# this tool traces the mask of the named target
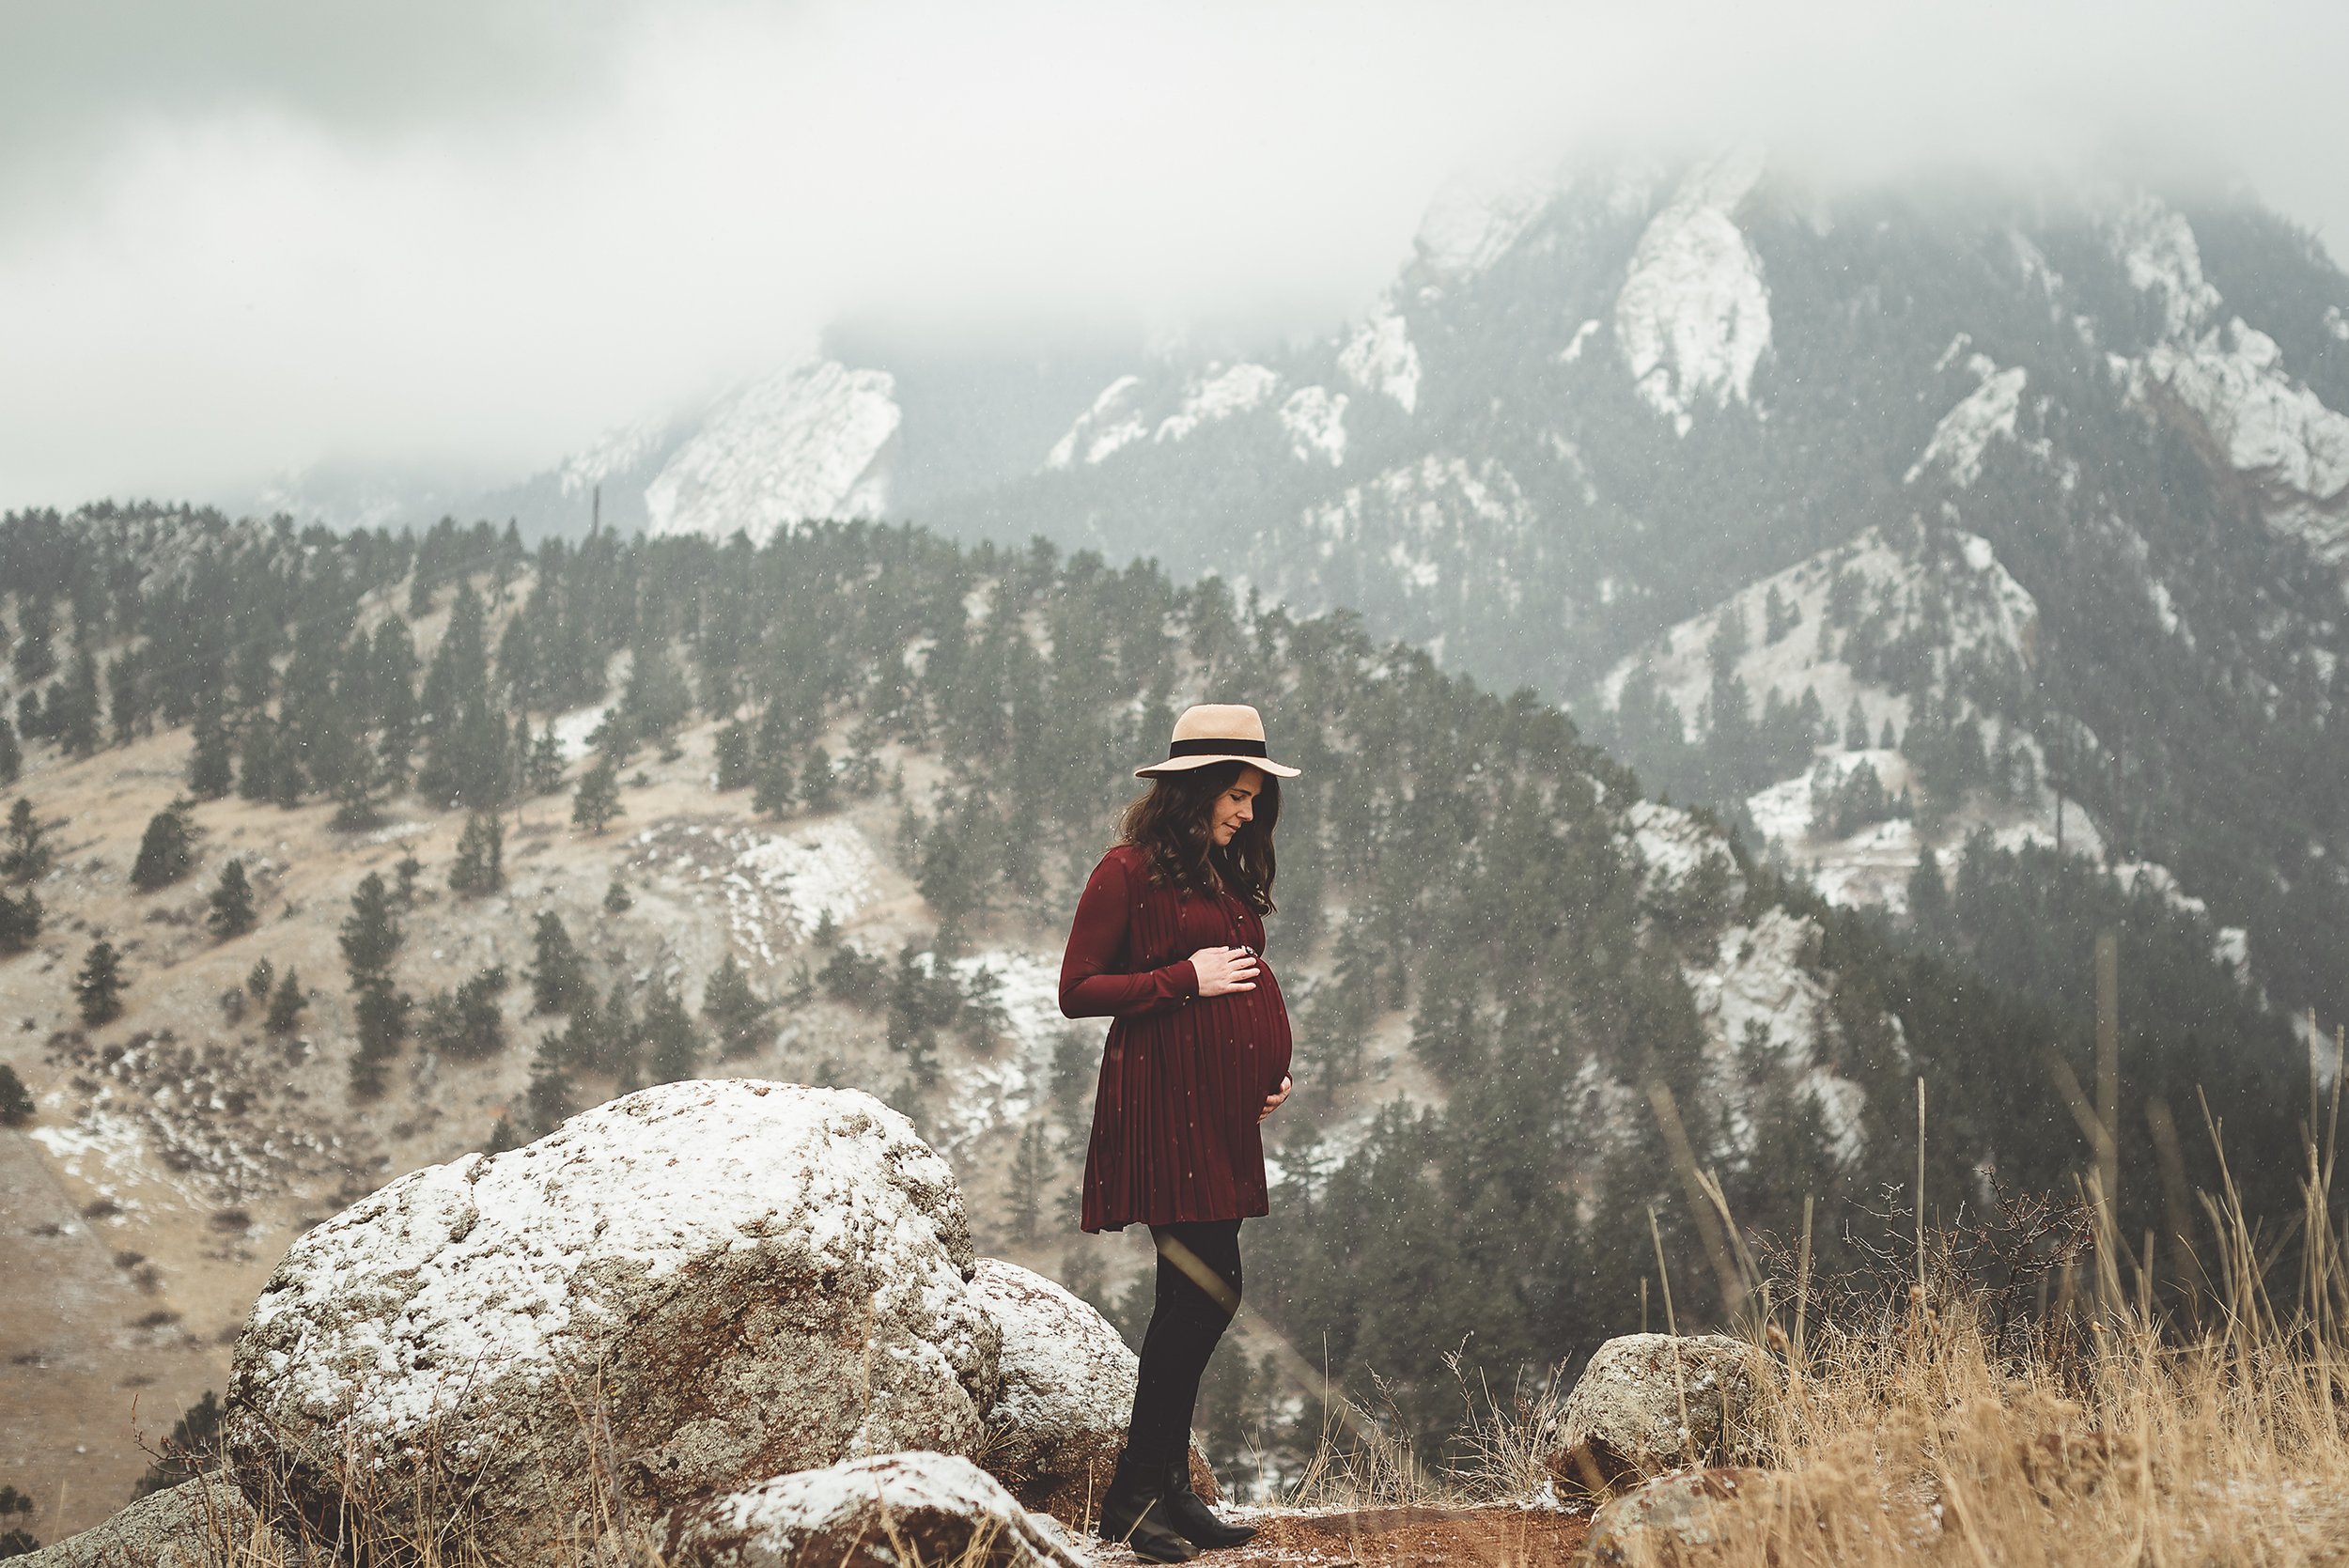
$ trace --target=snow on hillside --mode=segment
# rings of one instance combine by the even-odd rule
[[[1382,297],[1377,308],[1361,325],[1339,354],[1339,366],[1360,388],[1388,396],[1408,413],[1416,411],[1422,369],[1418,352],[1409,336],[1408,323],[1394,308],[1392,299]]]
[[[1768,300],[1758,259],[1732,215],[1763,173],[1761,151],[1743,147],[1699,165],[1685,178],[1671,202],[1652,220],[1639,243],[1615,306],[1615,329],[1619,347],[1642,398],[1685,436],[1700,403],[1749,402],[1752,375],[1771,337]]]
[[[1864,1146],[1864,1090],[1814,1062],[1827,1014],[1828,992],[1821,980],[1803,967],[1804,956],[1820,933],[1812,921],[1773,907],[1751,924],[1734,924],[1719,932],[1712,963],[1683,970],[1707,1036],[1708,1059],[1716,1076],[1732,1082],[1744,1078],[1737,1055],[1749,1046],[1776,1054],[1816,1099],[1837,1157],[1847,1162]],[[1739,1148],[1750,1151],[1755,1138],[1744,1094],[1728,1093],[1731,1138]]]
[[[947,1153],[956,1155],[990,1131],[1018,1125],[1044,1107],[1050,1091],[1055,1052],[1076,1026],[1061,1015],[1058,999],[1059,956],[995,948],[948,961],[947,967],[969,992],[991,988],[999,1015],[1001,1043],[993,1055],[980,1057],[954,1070],[944,1128],[937,1140]]]
[[[1047,469],[1066,470],[1081,460],[1087,465],[1097,464],[1120,447],[1148,433],[1138,408],[1139,377],[1127,374],[1111,382],[1052,448],[1046,459]]]
[[[1159,442],[1180,441],[1204,425],[1219,422],[1260,406],[1269,398],[1281,380],[1279,374],[1263,365],[1242,362],[1193,384],[1187,391],[1180,408],[1158,426],[1153,439]]]
[[[1927,556],[1914,556],[1890,545],[1880,530],[1871,528],[1854,539],[1752,583],[1713,610],[1681,623],[1614,667],[1600,685],[1604,706],[1614,707],[1631,673],[1644,665],[1681,712],[1690,738],[1698,737],[1712,676],[1708,648],[1726,617],[1740,614],[1748,630],[1747,648],[1735,666],[1757,707],[1773,692],[1791,702],[1812,690],[1827,715],[1841,723],[1856,697],[1866,714],[1872,737],[1889,719],[1905,729],[1908,702],[1877,684],[1861,681],[1834,651],[1827,607],[1840,577],[1857,581],[1843,589],[1861,611],[1886,614],[1896,629],[1914,625],[1933,598],[1945,603],[1950,628],[1937,658],[1993,647],[2029,665],[2036,656],[2037,608],[2030,594],[2000,566],[1987,541],[1972,535],[1945,536],[1948,546]],[[1767,637],[1767,605],[1773,591],[1794,621],[1775,642]]]
[[[834,926],[846,926],[873,902],[883,862],[860,829],[844,817],[826,817],[781,833],[758,828],[713,829],[695,822],[671,821],[640,831],[630,842],[630,864],[641,874],[665,873],[673,880],[708,885],[724,906],[727,925],[735,941],[768,966],[777,963],[779,942],[806,941],[829,917]]]
[[[1301,388],[1285,401],[1279,411],[1280,422],[1289,439],[1292,457],[1303,463],[1325,462],[1333,467],[1343,464],[1347,441],[1344,419],[1348,401],[1346,394],[1331,394],[1325,388],[1317,385]]]
[[[793,366],[752,384],[716,406],[646,488],[645,501],[651,535],[700,534],[722,539],[740,528],[756,543],[810,519],[876,516],[888,504],[889,458],[901,419],[890,374],[821,361]]]
[[[1431,592],[1443,582],[1445,560],[1522,531],[1533,521],[1532,512],[1511,474],[1495,461],[1472,466],[1460,457],[1439,453],[1379,474],[1307,511],[1302,520],[1303,533],[1320,561],[1328,562],[1343,554],[1360,558],[1365,551],[1390,569],[1408,594]]]
[[[1922,455],[1903,477],[1910,485],[1937,463],[1945,465],[1952,482],[1960,489],[1970,487],[1979,476],[1985,450],[1994,437],[2014,441],[2020,397],[2028,377],[2022,365],[2000,369],[1985,356],[1978,353],[1969,356],[1968,366],[1982,383],[1940,420]],[[1965,334],[1950,346],[1952,355],[1964,344]]]

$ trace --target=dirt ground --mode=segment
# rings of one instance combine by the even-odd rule
[[[1589,1525],[1589,1515],[1508,1505],[1468,1508],[1401,1507],[1345,1513],[1268,1514],[1251,1518],[1261,1533],[1245,1546],[1204,1555],[1202,1560],[1239,1568],[1413,1568],[1439,1564],[1476,1568],[1531,1568],[1569,1563],[1581,1545]]]

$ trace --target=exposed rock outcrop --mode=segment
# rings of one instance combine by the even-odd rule
[[[971,1568],[1078,1567],[1080,1561],[1049,1521],[1033,1518],[996,1480],[966,1459],[931,1452],[908,1452],[863,1459],[777,1477],[686,1511],[672,1524],[665,1560],[670,1568],[908,1568],[913,1564],[957,1564]]]
[[[966,1287],[974,1266],[959,1192],[948,1169],[902,1116],[860,1092],[736,1080],[672,1082],[586,1111],[526,1148],[424,1169],[397,1181],[299,1239],[264,1290],[235,1351],[227,1427],[232,1452],[258,1504],[272,1476],[314,1520],[332,1518],[348,1484],[393,1528],[435,1527],[503,1563],[532,1563],[583,1529],[594,1508],[645,1520],[786,1473],[906,1449],[972,1452],[997,1395],[998,1327]]]
[[[1549,1436],[1547,1461],[1563,1483],[1599,1493],[1689,1463],[1750,1463],[1765,1452],[1767,1437],[1759,1425],[1768,1377],[1758,1351],[1741,1342],[1718,1335],[1680,1337],[1643,1333],[1609,1340],[1596,1352],[1563,1404]]]

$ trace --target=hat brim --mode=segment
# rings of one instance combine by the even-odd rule
[[[1155,777],[1181,772],[1226,762],[1238,762],[1277,777],[1289,778],[1299,776],[1299,769],[1281,764],[1261,756],[1223,754],[1177,757],[1134,770],[1136,777]]]

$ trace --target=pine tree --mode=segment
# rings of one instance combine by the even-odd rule
[[[559,792],[562,786],[563,764],[561,743],[554,730],[552,720],[549,719],[531,749],[525,769],[525,785],[531,795],[543,796]]]
[[[140,892],[153,892],[179,880],[193,870],[194,832],[191,817],[193,802],[183,799],[175,801],[149,819],[130,876],[131,884]]]
[[[10,809],[7,831],[7,850],[0,857],[0,873],[22,882],[35,881],[48,873],[53,857],[48,842],[48,831],[27,798],[19,796]]]
[[[377,748],[379,765],[386,786],[396,791],[406,785],[414,743],[418,711],[414,687],[417,660],[410,629],[406,622],[396,615],[378,626],[372,643],[368,686],[380,732]]]
[[[223,940],[231,939],[254,929],[257,920],[252,892],[241,859],[231,858],[223,869],[219,882],[210,896],[208,923],[214,935]]]
[[[804,808],[811,812],[826,812],[833,809],[836,804],[832,761],[827,750],[819,745],[811,750],[801,780],[800,796]]]
[[[758,1049],[771,1035],[765,1026],[773,1004],[756,996],[746,974],[730,951],[706,983],[701,1012],[716,1032],[723,1054],[739,1057]]]
[[[646,1050],[648,1081],[658,1083],[690,1079],[696,1076],[702,1042],[672,982],[664,975],[656,979],[646,1001],[640,1031]]]
[[[86,1027],[99,1028],[117,1017],[122,1010],[121,997],[128,981],[116,949],[102,937],[91,945],[73,983],[79,1015]]]
[[[618,781],[611,755],[608,752],[599,755],[595,765],[582,779],[575,792],[572,820],[574,827],[585,827],[595,833],[601,834],[613,817],[625,813],[620,801]]]
[[[1049,1157],[1045,1148],[1042,1126],[1031,1126],[1023,1132],[1011,1171],[1011,1197],[1013,1230],[1017,1239],[1023,1243],[1032,1243],[1037,1238],[1040,1218],[1040,1196],[1050,1178]]]
[[[230,737],[212,705],[207,704],[196,720],[189,766],[188,787],[193,798],[205,800],[222,799],[229,793],[234,784],[233,751]]]
[[[297,970],[290,966],[272,994],[264,1026],[271,1034],[280,1036],[290,1034],[299,1027],[300,1016],[307,1007],[307,994],[300,982]]]
[[[0,1063],[0,1126],[20,1126],[31,1118],[37,1109],[34,1099],[11,1066]]]
[[[602,908],[608,914],[621,914],[632,908],[633,900],[623,876],[616,869],[611,877],[602,903]]]
[[[503,829],[496,814],[470,814],[448,875],[448,884],[452,891],[466,896],[481,896],[503,888],[502,849]]]
[[[583,960],[557,913],[549,910],[538,913],[535,933],[535,958],[529,977],[533,992],[534,1013],[544,1015],[566,1015],[586,990]]]
[[[23,765],[23,754],[16,729],[4,714],[0,714],[0,785],[13,784],[21,775]]]
[[[370,872],[358,885],[351,899],[351,914],[341,923],[339,941],[354,991],[387,983],[391,963],[405,937],[393,910],[390,893],[380,873]]]
[[[1855,692],[1843,727],[1844,745],[1848,751],[1862,751],[1868,748],[1869,729],[1865,709],[1859,695]]]
[[[351,1092],[360,1098],[372,1098],[383,1092],[385,1069],[409,1033],[412,998],[395,987],[385,976],[371,976],[356,986],[357,1000],[354,1007],[359,1043],[351,1063]]]
[[[247,800],[265,801],[272,799],[276,792],[276,737],[274,728],[265,713],[257,712],[247,722],[240,753],[236,787],[239,795]]]
[[[270,994],[275,976],[274,968],[270,959],[265,956],[257,960],[245,980],[245,989],[255,1001],[265,1001]]]
[[[100,681],[94,657],[86,646],[78,652],[64,687],[62,715],[49,721],[63,749],[76,757],[91,755],[101,744]],[[49,706],[54,714],[58,706],[54,688]]]
[[[732,791],[748,785],[753,778],[751,734],[746,724],[738,719],[720,731],[716,740],[717,788],[722,791]]]
[[[38,939],[44,917],[44,910],[35,891],[27,887],[22,894],[14,897],[0,892],[0,955],[28,950]]]
[[[577,1111],[576,1093],[562,1036],[551,1031],[543,1036],[534,1056],[527,1095],[529,1127],[534,1136],[545,1136]]]

